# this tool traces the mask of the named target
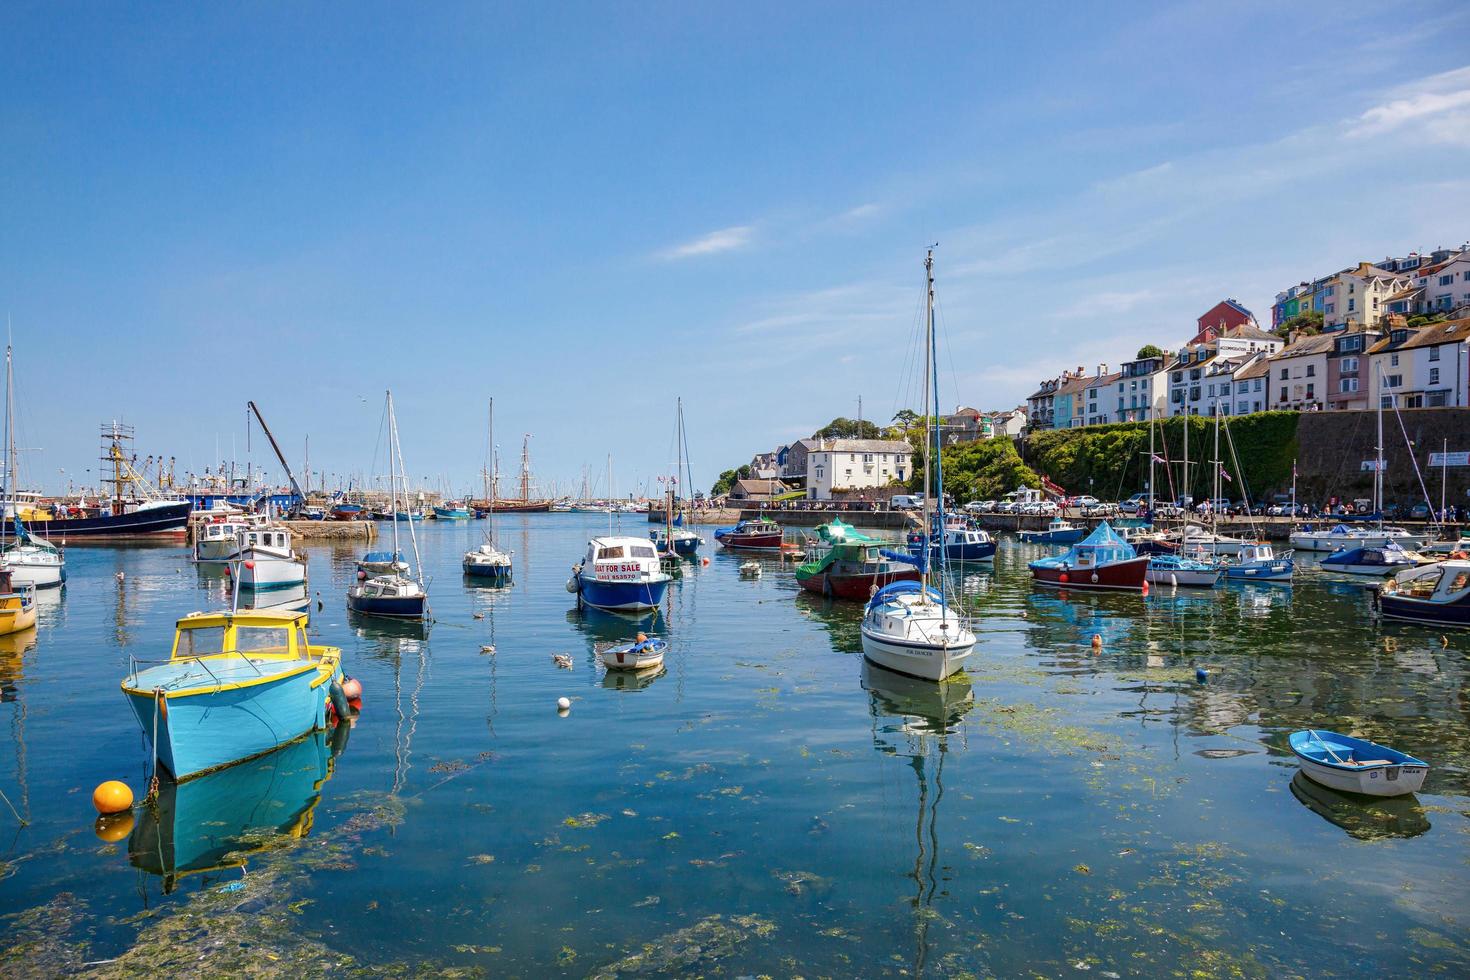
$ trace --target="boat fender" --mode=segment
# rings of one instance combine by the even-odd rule
[[[577,577],[575,574],[566,581],[566,592],[574,594],[578,592],[578,586]]]
[[[1209,670],[1203,667],[1198,667],[1196,670],[1196,680],[1202,684],[1207,683],[1209,676]]]
[[[1069,575],[1066,571],[1062,571],[1059,576],[1059,581],[1063,583],[1068,583],[1070,579]]]
[[[350,710],[347,697],[340,682],[334,679],[329,686],[329,692],[330,704],[337,718],[342,719],[349,716]]]
[[[364,581],[368,578],[366,571],[359,569],[356,574],[357,580],[360,581]]]
[[[1098,574],[1094,571],[1091,575],[1091,583],[1096,584],[1099,580]]]

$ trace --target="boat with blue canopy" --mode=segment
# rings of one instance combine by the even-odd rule
[[[937,520],[932,522],[929,543],[931,552],[936,554],[942,549],[947,560],[955,562],[980,562],[993,561],[996,553],[996,543],[989,533],[981,529],[969,526],[963,517],[954,516],[941,523]],[[917,554],[923,546],[923,533],[916,531],[906,536],[910,553]]]
[[[1341,549],[1322,559],[1320,564],[1321,570],[1337,574],[1382,577],[1422,563],[1394,541],[1380,546],[1366,546]]]
[[[1029,563],[1034,582],[1043,586],[1084,589],[1142,591],[1146,586],[1146,577],[1151,560],[1149,556],[1142,556],[1104,520],[1086,539],[1075,544],[1064,553],[1039,559]]]
[[[362,556],[357,563],[357,570],[371,575],[392,573],[405,574],[409,571],[409,566],[401,551],[370,551]]]
[[[1370,741],[1329,731],[1309,729],[1292,733],[1288,740],[1291,751],[1298,759],[1303,773],[1315,781],[1334,790],[1374,796],[1400,796],[1417,792],[1422,786],[1429,770],[1428,763],[1399,751]]]

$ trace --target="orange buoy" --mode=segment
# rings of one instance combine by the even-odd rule
[[[128,810],[133,802],[133,794],[130,788],[122,781],[110,780],[102,783],[95,788],[93,795],[93,803],[98,812],[102,814],[115,814]]]
[[[1150,589],[1149,584],[1146,580],[1142,586],[1142,596],[1148,596]]]
[[[1100,650],[1103,645],[1102,637],[1098,634],[1094,634],[1091,639],[1091,644],[1094,650]]]
[[[643,643],[647,641],[647,635],[641,631],[636,634],[636,642]]]
[[[133,813],[130,809],[119,813],[103,814],[99,815],[94,825],[94,832],[99,839],[109,843],[114,843],[124,840],[132,831],[135,819]]]
[[[1066,584],[1069,580],[1069,576],[1067,572],[1062,572],[1059,576],[1059,581]]]
[[[361,682],[355,678],[346,678],[342,684],[342,690],[344,695],[350,700],[360,699],[362,695],[363,689]]]

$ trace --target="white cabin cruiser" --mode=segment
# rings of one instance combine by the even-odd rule
[[[238,546],[236,558],[230,565],[231,573],[237,576],[240,588],[261,591],[302,586],[306,581],[306,559],[296,554],[292,548],[290,532],[282,526],[251,527],[241,531],[237,535]]]
[[[37,588],[58,587],[65,581],[65,561],[62,552],[48,541],[27,534],[14,541],[0,553],[0,570],[10,571],[12,583],[18,586],[31,586]]]
[[[1391,526],[1367,526],[1357,527],[1339,523],[1328,530],[1298,529],[1289,536],[1292,548],[1301,550],[1334,552],[1346,548],[1381,548],[1393,542],[1406,549],[1417,548],[1425,543],[1425,536],[1412,534],[1404,528]]]

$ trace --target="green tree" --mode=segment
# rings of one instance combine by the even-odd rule
[[[722,496],[731,490],[737,480],[750,478],[752,470],[748,463],[735,469],[723,471],[713,485],[711,491],[712,496]]]
[[[881,431],[875,423],[867,420],[854,420],[839,416],[813,434],[813,438],[855,438],[874,439],[881,438]]]
[[[1148,344],[1139,349],[1136,355],[1136,359],[1140,360],[1152,357],[1157,358],[1161,358],[1165,356],[1165,352],[1157,346],[1152,344]]]
[[[1284,339],[1294,330],[1305,336],[1312,336],[1320,333],[1324,323],[1324,315],[1321,311],[1309,310],[1298,314],[1284,321],[1276,332]]]
[[[942,453],[945,492],[959,502],[981,499],[994,499],[1021,486],[1040,487],[1040,477],[1020,458],[1012,439],[992,439],[957,444],[944,447]],[[920,492],[925,485],[922,458],[915,456],[916,470],[908,485],[913,492]]]

